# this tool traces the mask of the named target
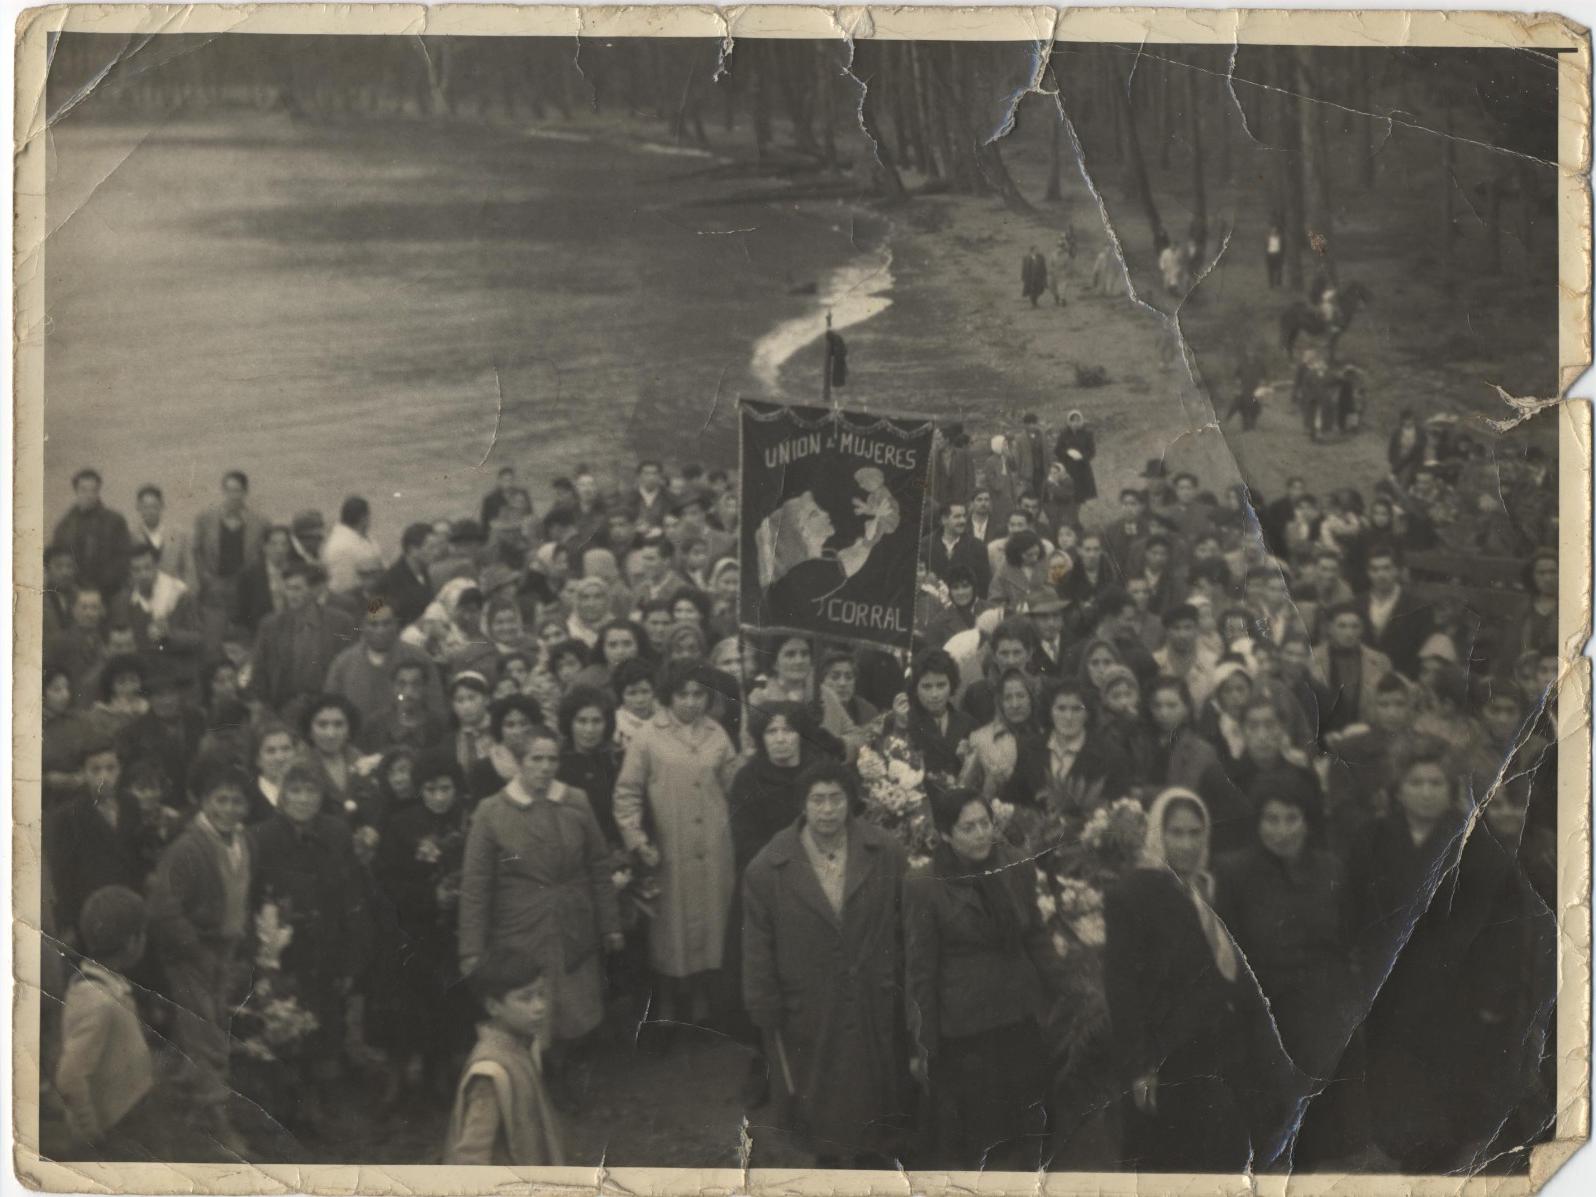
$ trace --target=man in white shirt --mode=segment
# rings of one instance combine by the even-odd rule
[[[334,594],[352,593],[361,587],[361,573],[382,572],[381,553],[374,541],[369,538],[371,516],[369,502],[358,496],[351,496],[344,501],[338,522],[322,547],[321,562],[327,571],[329,590]]]
[[[136,543],[130,553],[128,602],[129,614],[140,643],[162,650],[186,653],[197,652],[204,644],[201,623],[189,588],[179,579],[159,569],[156,550],[148,543]]]
[[[1188,602],[1172,606],[1164,615],[1165,643],[1153,656],[1161,674],[1185,680],[1195,710],[1200,708],[1214,688],[1213,674],[1218,662],[1217,656],[1199,641],[1199,614],[1197,608]]]
[[[136,509],[140,518],[133,531],[132,537],[134,545],[147,544],[155,550],[157,564],[161,571],[179,580],[191,591],[195,588],[195,575],[191,541],[187,532],[164,524],[164,494],[158,486],[147,484],[138,489]]]

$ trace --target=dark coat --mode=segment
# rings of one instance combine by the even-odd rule
[[[776,766],[761,751],[748,760],[736,773],[727,796],[728,815],[732,834],[735,873],[740,879],[756,855],[781,831],[793,825],[803,811],[803,800],[798,788],[798,779],[813,760],[813,753],[802,755],[798,765],[790,767]]]
[[[1220,974],[1190,896],[1169,870],[1138,868],[1123,876],[1105,895],[1104,988],[1117,1057],[1126,1082],[1155,1071],[1158,1078],[1156,1117],[1127,1111],[1126,1166],[1159,1171],[1229,1171],[1249,1164],[1250,1140],[1238,1093],[1245,1087],[1245,1016],[1241,986]]]
[[[948,723],[945,731],[939,729],[929,716],[912,708],[909,718],[908,737],[912,746],[921,754],[924,768],[929,772],[939,772],[957,777],[962,768],[962,761],[958,753],[958,747],[977,727],[976,721],[951,705],[948,709]]]
[[[562,752],[557,780],[585,794],[607,842],[614,851],[622,847],[622,838],[613,813],[614,790],[621,766],[621,752],[613,743],[606,741],[597,751],[590,753],[572,749]]]
[[[1084,745],[1072,765],[1064,784],[1079,781],[1087,786],[1101,780],[1102,789],[1098,804],[1106,805],[1128,793],[1130,768],[1110,744],[1105,742],[1095,733],[1089,732]],[[1038,806],[1038,796],[1053,786],[1051,753],[1048,735],[1020,742],[1015,770],[1005,788],[1005,800],[1018,805]]]
[[[419,619],[432,599],[434,592],[429,579],[417,576],[402,555],[379,579],[375,592],[386,599],[397,615],[401,625],[407,626]]]
[[[145,878],[137,848],[139,813],[135,804],[122,795],[114,800],[117,822],[114,828],[99,811],[95,802],[86,795],[54,811],[44,828],[44,848],[49,861],[60,931],[74,933],[83,903],[94,892],[103,886],[122,885],[142,893]]]
[[[160,765],[175,793],[185,793],[190,768],[206,732],[206,719],[203,711],[194,707],[183,707],[175,724],[167,724],[150,711],[138,717],[122,730],[118,739],[122,759],[130,764],[143,759],[153,760]]]
[[[1042,1016],[1043,993],[1038,963],[1051,949],[1039,936],[1040,924],[1030,868],[1016,866],[1015,853],[999,843],[986,863],[1017,913],[1020,935],[1006,944],[974,878],[941,875],[940,869],[920,872],[906,879],[904,895],[905,910],[907,1017],[912,1044],[934,1058],[943,1039],[973,1035]]]
[[[1097,496],[1097,489],[1091,460],[1095,457],[1095,436],[1089,428],[1071,429],[1067,427],[1060,432],[1055,444],[1054,453],[1055,459],[1063,465],[1074,486],[1074,502],[1081,505]],[[1070,457],[1069,452],[1072,448],[1081,454],[1080,461]]]
[[[925,559],[927,568],[934,576],[946,582],[953,567],[962,565],[970,571],[974,578],[977,596],[985,596],[990,588],[992,572],[989,556],[982,544],[967,532],[955,542],[950,552],[939,531],[931,536],[926,544]]]
[[[1287,863],[1256,844],[1219,862],[1216,907],[1270,1002],[1278,1030],[1290,1055],[1311,1075],[1328,1079],[1364,1009],[1354,998],[1350,927],[1350,897],[1341,863],[1327,852],[1307,850],[1299,860]]]
[[[74,505],[62,517],[54,530],[51,545],[70,549],[77,566],[77,575],[81,585],[98,589],[107,603],[126,585],[131,544],[127,522],[121,514],[98,504],[86,512]]]
[[[905,868],[904,850],[890,834],[855,819],[848,824],[846,897],[839,917],[825,897],[800,840],[800,823],[783,830],[755,857],[744,876],[743,996],[750,1018],[761,1031],[779,1037],[779,1060],[772,1061],[773,1087],[780,1091],[790,1070],[798,1109],[809,1130],[833,1153],[848,1154],[880,1146],[881,1124],[902,1112],[905,1062],[901,1036],[902,970],[900,899]]]
[[[394,939],[387,970],[394,992],[371,994],[370,1003],[377,1015],[373,1039],[409,1051],[434,1051],[461,1045],[470,1028],[470,1002],[459,979],[456,925],[465,840],[465,802],[458,800],[448,812],[437,816],[418,800],[397,810],[384,831],[375,865],[376,876]]]
[[[1404,586],[1393,612],[1382,631],[1376,634],[1369,614],[1370,596],[1360,596],[1359,606],[1365,627],[1365,643],[1386,656],[1395,669],[1411,680],[1418,678],[1418,654],[1425,642],[1436,629],[1433,606],[1418,599],[1409,587]]]
[[[254,858],[251,910],[259,912],[266,903],[277,903],[282,921],[293,927],[293,937],[281,959],[283,972],[297,983],[301,1000],[322,1022],[320,1033],[324,1041],[337,1042],[342,1032],[340,980],[357,975],[371,955],[370,915],[348,824],[338,816],[322,814],[302,829],[281,813],[249,829]]]
[[[1482,819],[1467,836],[1461,815],[1444,822],[1416,846],[1400,810],[1371,823],[1348,861],[1364,995],[1380,987],[1367,1016],[1369,1097],[1372,1119],[1380,1144],[1408,1170],[1438,1171],[1463,1165],[1477,1137],[1489,1132],[1523,1100],[1533,1081],[1521,1065],[1528,1045],[1543,1041],[1555,985],[1551,965],[1552,919],[1515,863],[1511,847],[1501,844]]]

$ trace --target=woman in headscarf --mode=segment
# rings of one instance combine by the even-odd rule
[[[1141,865],[1123,875],[1105,896],[1104,986],[1110,1022],[1127,1089],[1122,1168],[1150,1172],[1238,1172],[1255,1163],[1242,1100],[1247,1031],[1240,955],[1213,907],[1216,886],[1208,870],[1209,818],[1202,801],[1190,789],[1170,788],[1152,803]]]
[[[1030,872],[995,834],[990,801],[965,788],[930,790],[931,816],[941,839],[934,851],[930,872],[911,875],[905,883],[906,994],[913,1069],[933,1098],[940,1167],[1035,1172],[1047,1143],[1049,1059],[1038,1023],[1045,1006],[1039,964],[1047,959]]]
[[[1089,686],[1100,702],[1104,696],[1104,689],[1113,670],[1126,666],[1118,646],[1105,637],[1096,637],[1088,642],[1080,657],[1080,680]]]
[[[1250,673],[1242,662],[1234,658],[1225,658],[1214,668],[1211,696],[1198,719],[1197,728],[1213,747],[1227,775],[1238,778],[1245,753],[1245,738],[1242,723],[1242,717],[1253,695],[1253,686]]]
[[[486,955],[506,949],[527,952],[542,961],[552,1000],[551,1040],[544,1054],[544,1070],[557,1105],[570,1110],[580,1102],[570,1069],[575,1051],[603,1019],[601,957],[624,948],[608,847],[586,796],[555,779],[560,765],[560,738],[545,726],[528,728],[518,774],[473,812],[466,843],[460,903],[459,948],[462,974],[468,975]]]
[[[1036,738],[1035,698],[1032,679],[1024,669],[1012,666],[1002,672],[997,679],[995,712],[991,721],[972,732],[969,739],[970,746],[960,778],[960,785],[971,789],[988,800],[1002,793],[1017,765],[1020,746]]]
[[[709,571],[707,590],[711,600],[711,612],[708,625],[709,636],[717,641],[736,636],[738,629],[738,598],[740,582],[740,570],[736,558],[728,557],[717,561]]]
[[[1095,436],[1086,424],[1083,414],[1078,410],[1071,410],[1066,417],[1066,426],[1060,433],[1055,445],[1055,457],[1064,467],[1074,485],[1076,504],[1083,504],[1097,496],[1097,489],[1092,464],[1095,453]]]
[[[721,967],[733,883],[733,849],[725,795],[737,765],[737,753],[724,729],[706,714],[713,680],[706,662],[674,661],[666,663],[658,689],[663,708],[637,732],[628,746],[615,793],[615,816],[627,848],[643,851],[659,869],[660,894],[650,936],[651,962],[660,981],[659,1019],[702,1023],[709,1017],[712,974]],[[644,824],[645,812],[652,817],[658,844],[650,843]]]

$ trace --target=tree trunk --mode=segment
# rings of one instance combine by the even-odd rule
[[[881,73],[879,66],[883,43],[862,41],[857,45],[854,72],[864,89],[859,115],[863,130],[873,143],[874,176],[876,189],[887,204],[901,204],[907,200],[908,195],[881,127],[879,115]]]
[[[1124,135],[1124,147],[1129,185],[1141,206],[1148,221],[1155,257],[1167,242],[1168,238],[1160,218],[1151,189],[1134,118],[1124,86],[1115,85],[1114,94]]]
[[[1324,129],[1322,118],[1323,105],[1313,98],[1321,82],[1314,73],[1315,61],[1309,48],[1299,46],[1294,52],[1296,102],[1299,125],[1299,201],[1302,205],[1302,227],[1318,269],[1322,269],[1333,284],[1337,280],[1333,240],[1332,216],[1328,181],[1324,176],[1321,148]]]
[[[1443,292],[1450,302],[1455,292],[1455,267],[1453,249],[1455,237],[1454,188],[1455,149],[1452,97],[1449,89],[1443,88],[1442,100],[1444,107],[1442,147],[1441,145],[1439,247]]]
[[[1300,127],[1297,112],[1300,102],[1295,93],[1291,47],[1277,47],[1274,75],[1277,88],[1277,126],[1280,136],[1280,186],[1283,212],[1287,287],[1293,291],[1301,291],[1304,283],[1303,260],[1304,231],[1306,218],[1300,166]]]
[[[831,47],[828,42],[818,48],[816,68],[817,89],[820,105],[822,159],[825,170],[833,174],[837,168],[837,160],[835,130],[835,74],[829,61]]]
[[[930,66],[924,57],[919,43],[909,42],[908,47],[910,75],[914,87],[917,116],[926,148],[926,171],[928,180],[940,180],[944,175],[943,165],[949,161],[950,155],[946,142],[945,129],[938,121],[936,112],[930,100]]]
[[[1050,142],[1049,169],[1044,199],[1049,202],[1058,202],[1062,200],[1061,176],[1063,113],[1056,109],[1052,114]],[[1057,82],[1055,77],[1053,87],[1057,90]],[[1058,102],[1062,103],[1061,96]]]
[[[1198,250],[1196,266],[1206,261],[1207,235],[1207,199],[1204,172],[1204,157],[1200,111],[1197,101],[1197,71],[1189,65],[1185,71],[1185,102],[1188,109],[1193,179],[1193,198],[1192,239]]]

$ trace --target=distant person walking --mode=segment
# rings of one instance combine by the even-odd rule
[[[1067,306],[1067,272],[1074,255],[1073,245],[1067,234],[1060,236],[1050,255],[1046,280],[1048,290],[1056,306]]]
[[[1266,237],[1265,252],[1268,286],[1270,290],[1279,289],[1282,284],[1284,255],[1283,236],[1279,223],[1272,223]]]
[[[1033,308],[1038,306],[1038,299],[1048,290],[1048,271],[1046,261],[1034,245],[1029,250],[1022,262],[1022,294],[1030,303]]]

